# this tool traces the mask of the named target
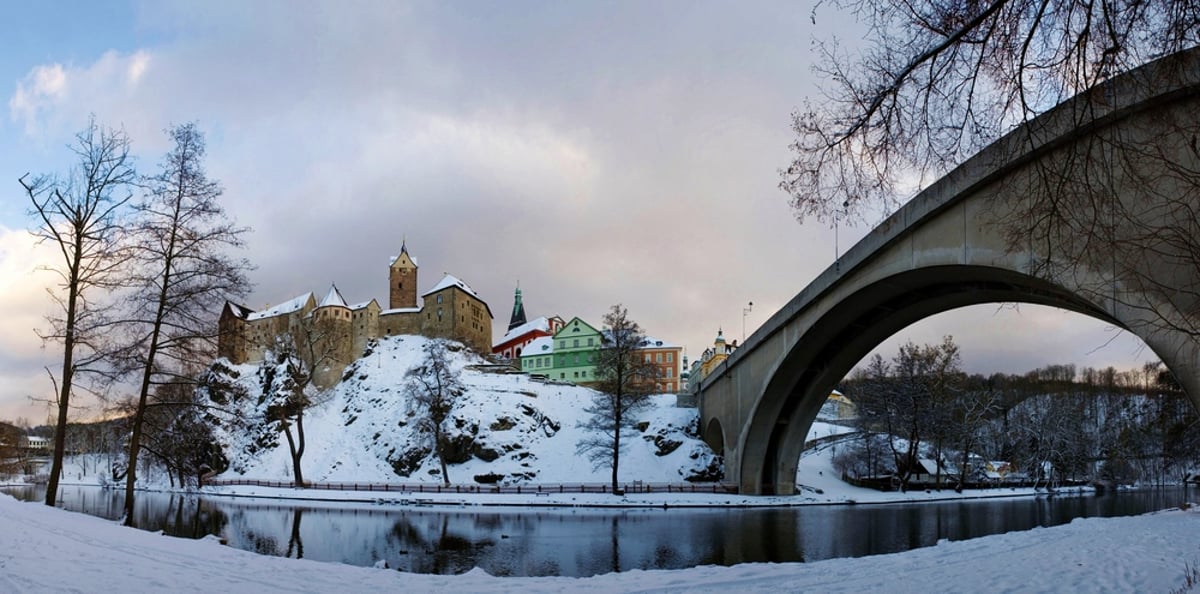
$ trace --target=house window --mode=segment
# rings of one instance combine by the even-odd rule
[[[655,356],[655,362],[658,363],[662,363],[662,353],[656,353]]]
[[[559,348],[565,348],[566,343],[565,339],[559,341]]]
[[[647,354],[644,354],[644,362],[649,363],[651,360],[651,356],[649,353],[645,353]]]
[[[667,368],[666,373],[666,377],[670,378],[673,377],[673,368]]]
[[[594,345],[593,341],[594,339],[590,337],[589,336],[586,343],[589,347]]]
[[[577,371],[575,372],[574,373],[574,378],[578,379],[579,377],[579,372]]]
[[[583,370],[579,373],[581,373],[581,377],[586,378],[587,376],[587,371],[585,370]]]
[[[576,348],[580,346],[580,342],[579,339],[574,339],[573,342],[573,347]]]
[[[669,363],[673,362],[673,353],[667,353],[666,356],[666,361]]]

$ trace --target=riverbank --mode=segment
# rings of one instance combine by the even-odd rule
[[[1040,592],[1110,592],[1167,591],[1183,586],[1188,565],[1195,567],[1200,557],[1200,512],[1177,510],[1132,517],[1078,520],[1066,525],[957,541],[941,541],[937,545],[903,553],[802,563],[751,563],[725,567],[707,566],[675,571],[634,571],[583,578],[497,578],[477,569],[455,576],[417,574],[259,555],[221,545],[215,537],[190,541],[122,527],[114,522],[34,504],[23,504],[0,494],[0,531],[7,546],[0,548],[0,592],[114,591],[134,592],[199,590],[233,592],[340,592],[352,583],[357,590],[413,589],[424,592],[470,591],[475,592],[714,592],[735,589],[741,592],[813,591],[828,592],[926,592],[930,590]]]
[[[695,493],[628,493],[622,496],[598,493],[559,493],[544,489],[538,493],[536,485],[529,485],[524,493],[380,492],[346,490],[302,489],[245,485],[231,486],[206,486],[198,490],[185,491],[207,496],[369,504],[461,507],[477,506],[494,507],[691,508],[711,507],[718,508],[785,507],[808,505],[861,505],[1043,496],[1092,493],[1090,487],[1050,491],[1043,489],[998,487],[994,489],[968,490],[958,494],[953,489],[886,492],[851,485],[841,480],[833,465],[833,450],[827,448],[806,453],[799,463],[797,477],[801,492],[792,496],[752,496],[733,494]],[[70,466],[64,476],[63,485],[100,486],[92,475]],[[144,485],[146,491],[178,492],[160,480]],[[837,430],[837,426],[828,426],[827,433]]]
[[[425,493],[409,492],[372,493],[368,492],[241,486],[206,487],[193,492],[206,496],[325,502],[367,503],[381,505],[467,507],[579,507],[602,508],[734,508],[783,507],[807,505],[862,505],[1041,496],[1092,493],[1090,489],[1059,490],[1053,493],[1030,488],[994,489],[956,493],[952,490],[937,491],[881,492],[847,486],[851,493],[809,493],[791,496],[756,496],[702,493],[650,493],[615,495],[595,493],[451,493]]]

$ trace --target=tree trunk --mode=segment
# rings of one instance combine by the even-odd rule
[[[45,503],[49,506],[55,506],[59,482],[63,467],[69,403],[74,371],[73,354],[75,343],[75,326],[79,293],[79,259],[83,257],[81,251],[82,231],[77,229],[73,261],[69,279],[66,327],[64,339],[64,352],[60,390],[58,398],[58,414],[54,442],[54,449],[50,475],[47,488]]]
[[[178,201],[175,210],[176,224],[172,225],[163,270],[162,282],[158,297],[154,323],[151,329],[150,342],[146,357],[145,366],[134,417],[134,423],[130,443],[125,495],[125,526],[133,526],[134,490],[136,479],[136,466],[138,459],[142,429],[164,319],[167,307],[168,291],[171,281],[172,262],[178,227]]]
[[[303,488],[304,484],[300,462],[300,458],[297,452],[296,443],[291,430],[291,425],[285,421],[283,427],[288,444],[293,464],[294,484],[295,488]]]
[[[434,434],[435,453],[438,459],[442,474],[444,486],[450,486],[451,484],[448,474],[448,470],[444,455],[444,441],[442,433],[440,429],[440,420],[435,427]]]
[[[302,475],[301,466],[301,461],[306,449],[306,442],[303,421],[303,408],[297,413],[296,422],[298,446],[295,451],[293,459],[294,471],[297,478],[298,485],[302,488],[305,486]]]
[[[613,456],[611,480],[612,493],[616,495],[618,491],[618,473],[620,453],[620,440],[623,417],[622,403],[620,395],[614,395],[614,425]]]

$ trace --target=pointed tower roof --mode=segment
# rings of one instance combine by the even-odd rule
[[[419,266],[417,258],[408,253],[406,243],[406,238],[402,240],[402,246],[399,254],[391,258],[388,265],[394,265],[405,257],[411,262],[413,266]]]
[[[331,288],[327,295],[323,299],[318,306],[319,307],[335,306],[342,307],[348,307],[343,297],[342,297],[335,284],[331,284]]]
[[[509,326],[507,330],[512,330],[527,323],[526,316],[522,300],[522,294],[518,284],[515,290],[514,304]]]

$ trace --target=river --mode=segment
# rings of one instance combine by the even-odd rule
[[[393,568],[420,573],[461,573],[477,566],[494,575],[523,576],[561,575],[578,577],[634,569],[677,569],[710,564],[728,565],[749,562],[796,562],[897,552],[936,544],[941,539],[957,540],[1065,523],[1079,517],[1135,515],[1179,505],[1188,498],[1183,487],[1102,494],[875,505],[721,509],[460,508],[405,507],[216,497],[151,492],[138,493],[134,522],[140,528],[193,539],[212,534],[224,537],[231,546],[266,554],[370,566],[383,559]],[[121,515],[123,491],[64,485],[60,499],[62,507],[112,519]],[[11,487],[0,489],[23,500],[42,500],[44,487]]]

